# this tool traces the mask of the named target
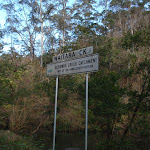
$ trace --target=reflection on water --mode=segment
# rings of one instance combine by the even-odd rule
[[[55,150],[65,150],[67,148],[81,148],[79,149],[84,150],[85,140],[84,134],[82,133],[56,133],[56,145]],[[45,145],[45,150],[48,150],[53,147],[53,136],[52,134],[44,133],[40,133],[40,136],[36,137],[36,140],[39,141]],[[88,149],[91,150],[96,150],[96,136],[94,135],[89,135],[88,138]]]
[[[84,150],[85,140],[84,133],[78,133],[80,132],[72,133],[62,133],[56,132],[56,145],[55,150],[64,150],[68,148],[81,148],[79,149]],[[43,144],[44,144],[44,146],[43,150],[52,150],[53,144],[53,135],[51,133],[45,132],[47,133],[43,133],[37,134],[39,135],[35,137],[35,140],[38,142],[39,146]],[[128,145],[128,150],[133,150],[133,148],[137,150],[150,150],[150,143],[147,141],[150,141],[146,137],[145,141],[144,139],[135,139],[134,144],[135,145]],[[96,143],[100,142],[101,140],[105,140],[103,139],[104,138],[100,139],[100,135],[93,134],[89,133],[88,136],[88,150],[99,150],[96,147]],[[117,149],[112,149],[115,150]],[[107,148],[106,150],[108,150]]]

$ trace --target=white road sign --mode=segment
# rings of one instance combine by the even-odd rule
[[[59,55],[53,56],[53,62],[57,63],[55,62],[60,62],[73,59],[76,58],[82,57],[90,54],[93,54],[93,46],[89,47],[81,49],[75,51],[67,52],[69,53],[64,53]]]
[[[71,74],[81,73],[88,72],[93,72],[98,71],[99,67],[99,55],[97,54],[93,54],[95,55],[92,55],[85,57],[80,58],[67,61],[56,63],[52,63],[47,65],[47,75],[50,76],[57,76]]]

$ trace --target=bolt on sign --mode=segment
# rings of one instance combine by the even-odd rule
[[[84,57],[71,60],[67,61],[65,61],[57,63],[52,63],[47,65],[47,75],[50,76],[57,76],[71,74],[81,73],[88,72],[93,72],[98,71],[99,67],[99,59],[98,54],[93,54],[95,55],[92,55]]]
[[[54,56],[53,57],[53,62],[55,63],[64,61],[69,60],[76,58],[82,57],[88,55],[92,54],[93,52],[93,46],[92,46],[90,47],[89,47],[81,49],[74,51],[73,51],[66,53],[61,54]]]

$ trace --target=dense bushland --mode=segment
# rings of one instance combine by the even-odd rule
[[[150,134],[150,39],[150,20],[149,1],[145,1],[127,0],[128,1],[110,0],[100,1],[101,6],[105,5],[101,13],[95,5],[96,1],[76,1],[73,6],[68,6],[66,0],[52,2],[46,1],[37,1],[33,2],[21,0],[15,2],[13,1],[1,4],[7,13],[7,21],[5,26],[2,30],[0,45],[1,50],[0,61],[0,128],[4,130],[9,130],[16,133],[24,135],[33,135],[40,131],[48,131],[52,133],[53,129],[55,90],[55,77],[46,77],[46,65],[52,61],[52,56],[62,53],[90,46],[93,46],[94,52],[99,54],[99,71],[94,73],[89,73],[89,132],[99,133],[104,139],[104,141],[98,142],[98,148],[114,149],[118,149],[121,142],[123,146],[120,149],[129,149],[132,143],[128,143],[128,139],[143,138],[148,138]],[[59,77],[59,85],[57,123],[57,130],[60,132],[67,132],[84,131],[85,118],[85,74],[77,74]],[[6,45],[2,38],[7,35],[11,38],[10,51],[6,53],[3,49]],[[21,47],[18,52],[15,47],[18,43]],[[25,17],[25,23],[19,14]],[[41,48],[41,56],[39,56],[39,48]],[[37,35],[42,37],[40,42]],[[59,38],[54,34],[59,33]]]

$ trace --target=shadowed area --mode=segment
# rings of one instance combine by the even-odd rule
[[[79,148],[66,148],[68,149],[64,149],[67,150],[82,150]]]

